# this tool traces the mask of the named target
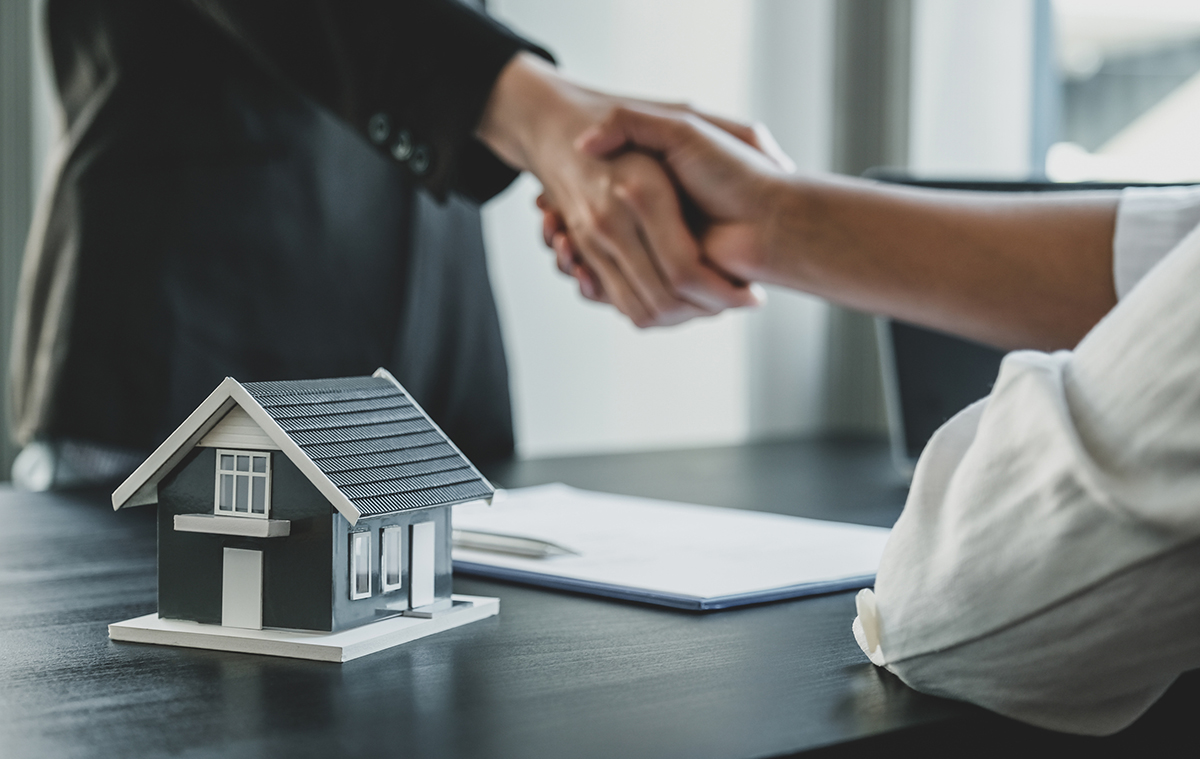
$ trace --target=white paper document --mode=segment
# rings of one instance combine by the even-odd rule
[[[479,502],[454,506],[453,528],[522,536],[556,543],[579,554],[529,558],[488,551],[454,548],[454,571],[689,609],[715,609],[871,586],[890,529],[801,518],[770,513],[677,503],[581,490],[560,484],[509,490],[491,508]]]

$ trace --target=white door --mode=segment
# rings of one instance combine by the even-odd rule
[[[415,608],[434,603],[435,597],[435,568],[436,524],[432,522],[425,522],[412,525],[411,559],[410,570],[410,607]]]
[[[258,550],[224,548],[222,587],[222,626],[255,629],[262,629],[262,552]]]

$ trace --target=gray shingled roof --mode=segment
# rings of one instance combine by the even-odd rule
[[[364,516],[374,516],[413,509],[492,497],[492,487],[402,389],[386,377],[358,377],[337,379],[241,383],[243,387]]]

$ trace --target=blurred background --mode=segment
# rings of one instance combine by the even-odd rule
[[[767,124],[802,171],[835,171],[856,175],[878,166],[918,176],[946,178],[1200,182],[1200,4],[1192,0],[585,0],[489,0],[489,12],[554,51],[563,70],[586,85],[646,97],[685,101],[717,113]],[[637,331],[612,310],[583,301],[541,244],[536,181],[525,177],[485,208],[485,232],[511,369],[519,455],[530,457],[732,444],[753,440],[829,434],[883,436],[886,427],[872,319],[793,292],[771,291],[768,305],[754,312],[729,313],[674,329]],[[7,357],[14,292],[27,228],[60,128],[40,35],[41,0],[4,0],[0,5],[0,356]],[[13,451],[4,410],[0,471],[7,475]],[[6,372],[0,390],[7,400]]]

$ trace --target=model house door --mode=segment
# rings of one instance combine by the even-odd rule
[[[262,629],[262,552],[258,550],[235,549],[224,547],[222,585],[222,626],[255,629]]]
[[[416,608],[433,603],[435,598],[435,566],[436,524],[432,522],[424,522],[412,525],[410,576],[411,586],[410,607]]]

